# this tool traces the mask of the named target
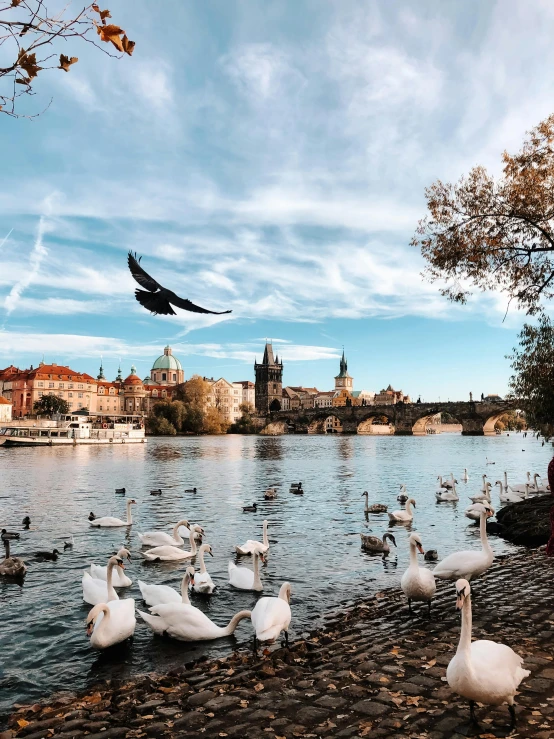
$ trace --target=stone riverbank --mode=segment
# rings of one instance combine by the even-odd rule
[[[290,651],[278,646],[256,657],[244,646],[225,659],[184,665],[179,671],[164,675],[147,675],[124,683],[114,681],[96,685],[85,694],[59,694],[40,704],[14,707],[8,730],[0,734],[0,738],[107,739],[118,737],[247,737],[251,739],[291,739],[295,737],[380,737],[400,739],[456,739],[470,735],[488,739],[506,735],[509,718],[507,707],[479,707],[480,730],[469,729],[467,704],[453,694],[445,680],[445,670],[458,642],[460,619],[455,610],[455,591],[451,583],[439,583],[430,622],[424,608],[410,620],[402,593],[391,589],[327,615],[324,626],[291,644]],[[514,736],[541,739],[554,738],[554,560],[535,550],[499,557],[485,577],[475,583],[473,634],[477,638],[490,638],[511,645],[523,658],[531,674],[524,682],[517,703],[518,724]],[[294,627],[294,594],[292,605]]]

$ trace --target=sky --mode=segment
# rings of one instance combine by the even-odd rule
[[[526,131],[554,111],[553,45],[554,5],[547,1],[364,2],[313,0],[205,0],[201,2],[120,0],[108,3],[114,19],[137,44],[133,58],[112,59],[90,45],[67,43],[62,51],[80,58],[67,74],[59,69],[40,73],[28,112],[49,108],[34,120],[0,117],[0,365],[35,366],[42,358],[96,375],[102,356],[106,377],[114,379],[120,359],[125,375],[133,363],[143,378],[169,342],[186,373],[253,381],[253,361],[261,358],[265,340],[270,338],[284,363],[284,384],[332,389],[343,345],[355,388],[377,391],[389,384],[425,401],[507,392],[510,353],[525,317],[512,308],[503,322],[508,299],[500,294],[477,294],[467,306],[453,306],[420,276],[425,264],[410,242],[419,218],[425,216],[425,187],[438,179],[452,182],[478,163],[498,174],[502,150],[518,151]],[[135,283],[125,267],[129,249],[142,255],[142,265],[163,285],[211,310],[233,310],[227,316],[151,316],[134,300]]]

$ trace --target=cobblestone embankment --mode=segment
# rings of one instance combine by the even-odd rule
[[[468,730],[468,705],[453,694],[445,680],[445,669],[457,645],[460,624],[453,584],[439,583],[431,621],[427,620],[425,608],[411,621],[401,592],[387,591],[326,617],[324,627],[293,643],[290,651],[278,647],[258,658],[244,648],[224,659],[186,665],[177,673],[144,676],[125,683],[103,683],[81,695],[69,694],[53,696],[45,703],[14,708],[8,731],[0,734],[0,738],[107,739],[117,737],[179,737],[183,736],[268,738],[317,737],[388,737],[398,739],[456,739],[469,735],[488,739],[505,735],[509,720],[507,706],[478,708],[481,730]],[[522,655],[531,674],[524,682],[517,703],[518,724],[515,736],[542,739],[554,738],[554,561],[536,550],[498,558],[485,578],[475,583],[473,636],[505,642]]]

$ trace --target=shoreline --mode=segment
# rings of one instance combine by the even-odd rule
[[[467,703],[454,694],[444,680],[446,667],[457,646],[459,625],[453,584],[439,582],[430,622],[424,607],[410,620],[402,591],[392,588],[323,615],[325,625],[291,642],[290,652],[277,645],[256,657],[245,645],[221,659],[201,659],[165,674],[147,674],[123,681],[113,680],[91,686],[86,692],[57,694],[33,705],[17,707],[8,720],[9,730],[0,733],[0,739],[56,737],[62,739],[157,736],[178,737],[190,731],[209,737],[353,737],[357,736],[444,739],[465,736],[455,730],[469,723]],[[473,638],[489,638],[506,643],[522,656],[531,674],[521,685],[521,693],[517,698],[518,736],[548,739],[554,734],[554,589],[550,586],[554,572],[554,558],[547,558],[542,551],[534,550],[499,556],[485,577],[475,581]],[[482,732],[491,738],[506,728],[510,718],[505,706],[478,708]],[[294,592],[291,605],[294,625]]]

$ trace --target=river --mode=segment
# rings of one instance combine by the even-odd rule
[[[156,529],[169,531],[181,517],[202,525],[215,555],[206,564],[218,588],[211,597],[193,596],[193,602],[219,624],[226,624],[233,613],[254,606],[257,595],[230,589],[226,568],[236,543],[261,536],[263,519],[269,520],[270,553],[262,575],[264,594],[276,594],[283,580],[292,582],[292,637],[316,625],[321,615],[342,603],[397,584],[408,560],[406,527],[394,526],[398,549],[386,559],[361,552],[359,533],[366,530],[381,535],[388,528],[387,514],[364,516],[362,493],[368,489],[370,502],[383,502],[396,509],[400,482],[417,501],[413,529],[421,533],[425,548],[436,548],[441,557],[457,549],[479,547],[477,529],[463,516],[468,494],[476,495],[484,472],[493,483],[507,469],[511,483],[524,482],[527,470],[545,475],[553,448],[532,438],[513,433],[494,437],[465,437],[449,434],[422,437],[324,436],[156,438],[143,445],[0,450],[0,527],[20,531],[23,517],[29,515],[33,524],[12,547],[30,566],[23,585],[0,580],[0,715],[5,715],[15,702],[26,703],[57,690],[78,689],[97,679],[170,669],[202,654],[221,654],[252,638],[250,621],[243,621],[234,637],[207,644],[186,644],[155,637],[140,619],[132,642],[101,654],[90,649],[83,622],[90,608],[82,602],[81,573],[92,561],[104,565],[109,554],[124,543],[135,552],[126,572],[135,582],[119,596],[135,598],[137,606],[144,609],[136,579],[178,586],[186,563],[151,564],[139,558],[137,532]],[[115,495],[115,487],[123,487],[137,500],[132,527],[121,529],[92,529],[87,514],[124,516],[124,499]],[[435,503],[436,476],[452,472],[459,480],[460,503]],[[38,562],[35,552],[56,547],[62,551],[56,562]],[[264,501],[263,490],[274,483],[282,483],[276,500]],[[302,480],[305,496],[290,495],[289,483]],[[498,554],[510,546],[494,537],[491,544]],[[258,502],[258,513],[242,513],[242,505]],[[73,533],[74,548],[64,552],[63,543]],[[468,469],[469,483],[460,481],[464,466]],[[161,497],[149,496],[150,489],[162,488]],[[493,505],[498,505],[497,489],[493,491]],[[196,486],[197,494],[183,492]],[[486,466],[486,456],[496,464]]]

